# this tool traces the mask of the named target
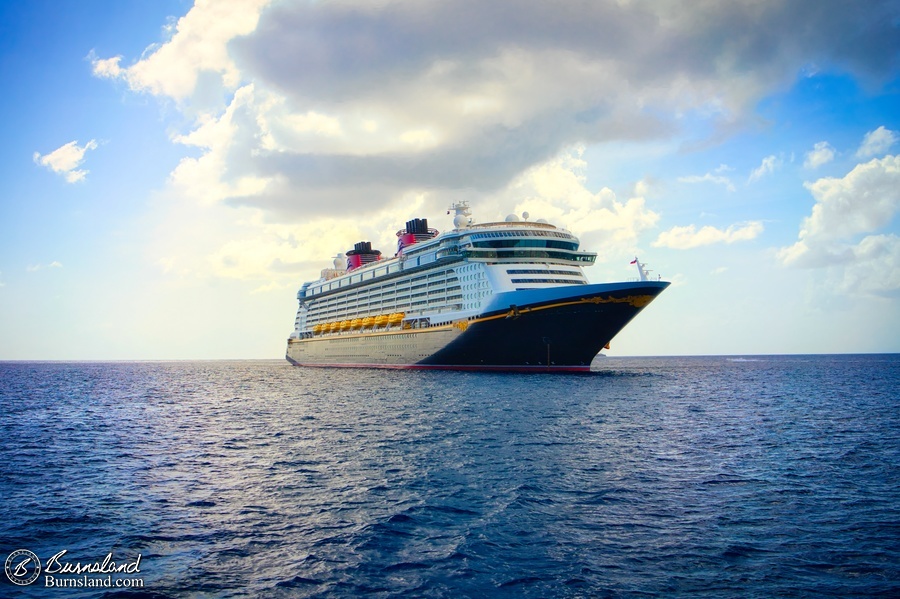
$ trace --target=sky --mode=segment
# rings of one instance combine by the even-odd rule
[[[297,289],[355,242],[366,239],[389,254],[402,223],[419,216],[442,231],[453,227],[447,206],[466,199],[481,222],[524,212],[573,231],[598,258],[585,272],[592,283],[635,278],[634,256],[672,285],[612,341],[609,356],[899,352],[900,333],[900,1],[788,0],[399,1],[159,0],[154,2],[25,0],[0,3],[0,109],[4,115],[0,163],[0,360],[116,360],[280,358],[293,325]]]

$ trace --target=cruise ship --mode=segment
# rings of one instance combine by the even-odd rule
[[[397,234],[397,252],[389,259],[365,240],[334,259],[333,267],[322,270],[320,279],[303,284],[298,293],[299,307],[287,345],[286,360],[300,366],[526,371],[588,371],[593,360],[618,332],[670,284],[661,280],[651,280],[643,263],[634,258],[638,276],[633,281],[590,284],[582,269],[595,263],[596,253],[579,250],[580,240],[570,232],[541,220],[529,221],[528,214],[508,216],[503,222],[476,223],[466,202],[453,204],[453,229],[442,233],[428,226],[427,219],[412,219]]]

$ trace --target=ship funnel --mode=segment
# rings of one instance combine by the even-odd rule
[[[377,261],[381,259],[381,252],[378,250],[373,250],[369,241],[362,241],[354,244],[354,249],[347,252],[347,270],[350,271],[369,263]]]
[[[415,244],[432,238],[438,235],[438,231],[428,227],[427,219],[416,218],[406,222],[405,230],[401,230],[397,232],[398,242],[398,255],[405,248]]]

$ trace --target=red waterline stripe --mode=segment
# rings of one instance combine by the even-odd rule
[[[296,366],[322,368],[369,368],[403,370],[445,370],[468,371],[492,371],[515,372],[590,372],[590,366],[553,366],[549,367],[540,365],[530,366],[470,365],[434,365],[412,364],[399,365],[383,364],[363,364],[330,363],[302,364],[288,358],[289,362]]]

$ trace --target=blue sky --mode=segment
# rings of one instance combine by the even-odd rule
[[[592,282],[630,278],[634,254],[674,285],[613,341],[609,355],[898,352],[900,343],[900,9],[896,2],[585,2],[297,2],[257,0],[205,3],[178,2],[25,2],[0,4],[0,72],[7,84],[0,98],[6,134],[0,157],[0,359],[179,359],[280,357],[292,325],[298,287],[361,238],[388,249],[400,224],[416,216],[448,229],[447,205],[465,198],[483,221],[525,211],[574,231],[599,260],[587,273]]]

